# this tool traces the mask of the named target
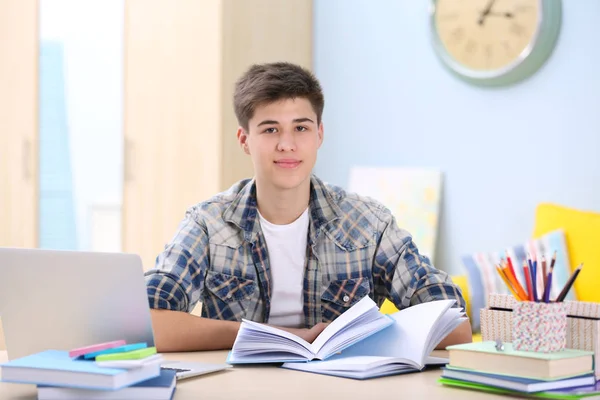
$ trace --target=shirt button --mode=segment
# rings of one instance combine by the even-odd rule
[[[346,295],[343,297],[343,301],[345,302],[348,302],[350,299],[348,295]]]

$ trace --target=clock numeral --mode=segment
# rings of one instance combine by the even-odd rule
[[[525,33],[525,28],[521,25],[515,22],[513,22],[510,27],[510,32],[516,35],[517,36],[523,36]]]
[[[491,44],[487,44],[484,48],[484,52],[486,60],[488,61],[492,58],[493,54],[493,47]]]
[[[475,52],[476,52],[478,46],[477,43],[472,40],[469,40],[466,45],[465,47],[465,51],[470,54],[472,54]]]
[[[456,42],[457,42],[462,40],[464,36],[464,30],[462,27],[458,27],[453,30],[452,29],[451,36],[453,41]]]

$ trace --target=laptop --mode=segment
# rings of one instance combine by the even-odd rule
[[[123,339],[128,343],[146,342],[149,347],[154,345],[154,339],[141,258],[134,254],[6,248],[0,248],[0,315],[4,331],[8,359],[11,360],[48,349],[68,350],[93,344]],[[229,364],[217,364],[165,361],[161,367],[176,370],[177,380],[218,371],[229,368]]]

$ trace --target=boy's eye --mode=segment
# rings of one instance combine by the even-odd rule
[[[263,131],[265,133],[275,133],[277,129],[273,127],[272,128],[268,128]]]
[[[304,132],[308,130],[306,127],[302,126],[297,126],[296,129],[297,131]]]

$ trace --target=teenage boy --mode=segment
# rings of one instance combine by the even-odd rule
[[[242,318],[280,327],[312,342],[327,324],[365,296],[370,296],[379,306],[387,297],[400,309],[424,302],[442,299],[455,299],[458,307],[465,307],[465,302],[458,287],[454,285],[446,273],[433,267],[428,258],[420,254],[409,233],[399,228],[390,211],[376,201],[350,193],[322,181],[311,173],[324,135],[322,119],[324,99],[320,84],[313,74],[301,67],[287,63],[253,65],[237,82],[234,95],[234,108],[239,125],[237,136],[242,151],[251,157],[256,177],[235,183],[230,189],[192,207],[188,210],[174,237],[157,259],[155,268],[145,274],[157,349],[161,352],[224,349],[232,348]],[[438,347],[471,341],[471,327],[467,321],[450,333]],[[202,304],[201,318],[189,313],[200,300]]]

